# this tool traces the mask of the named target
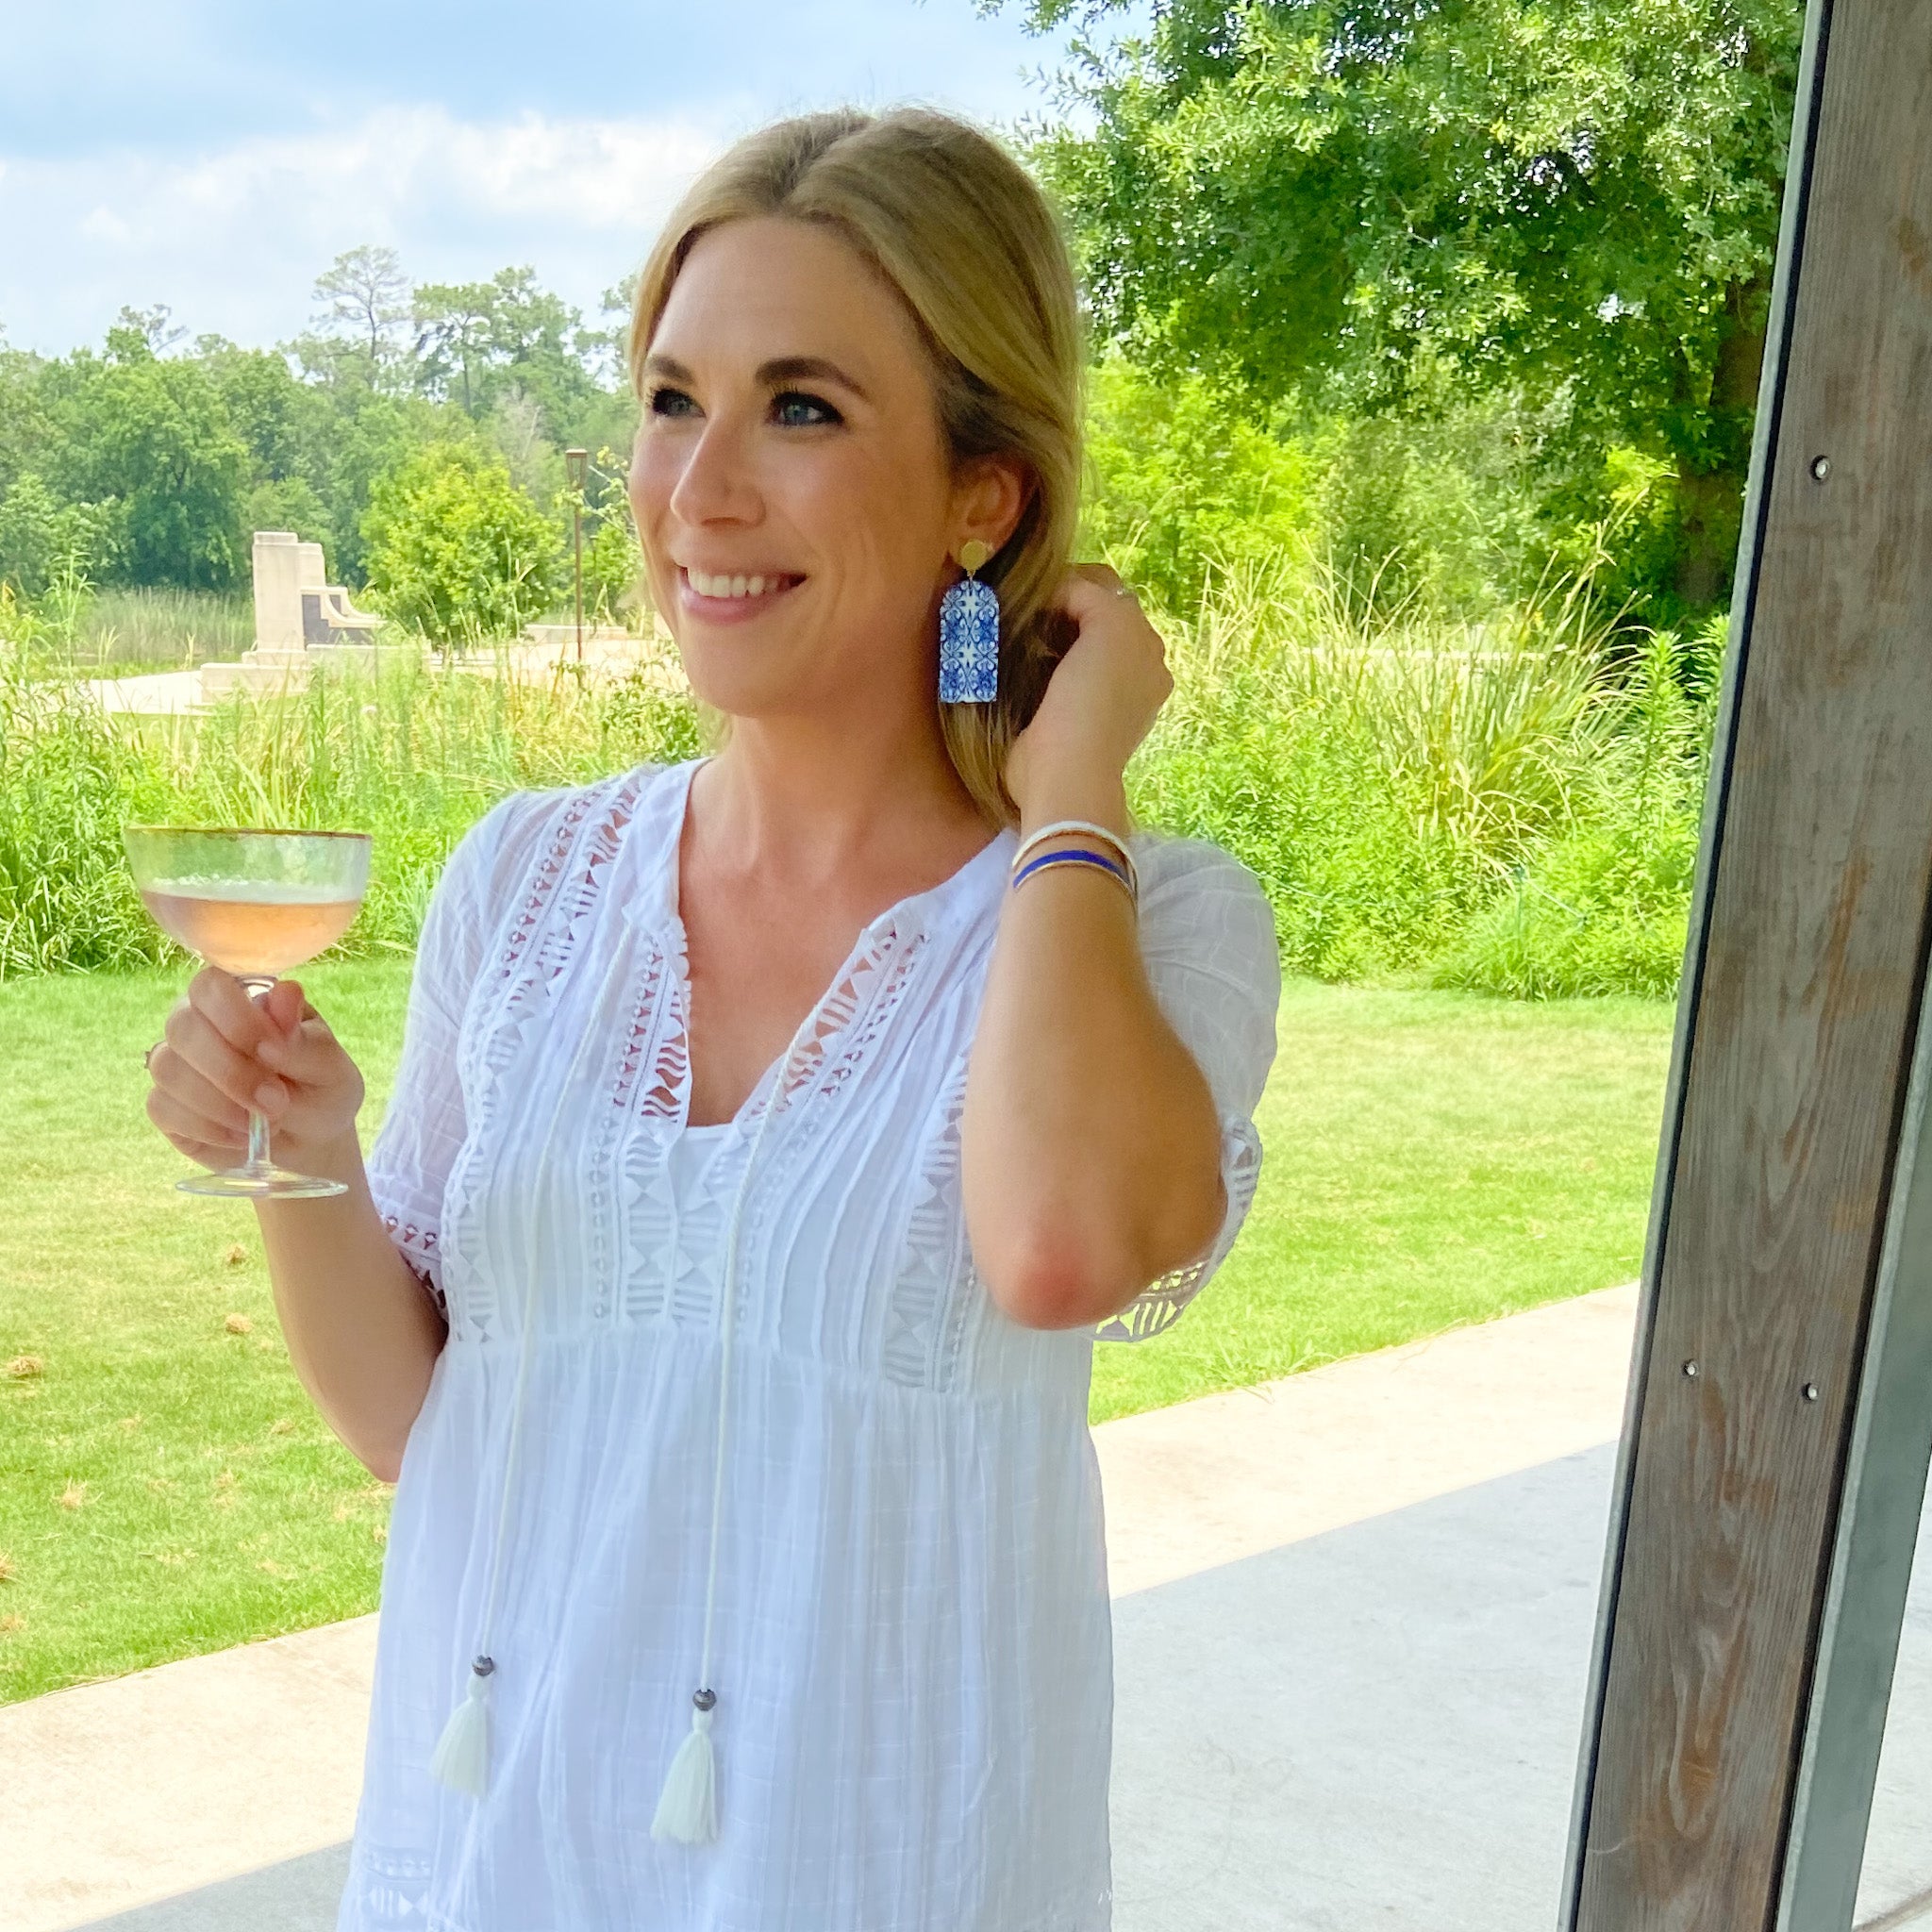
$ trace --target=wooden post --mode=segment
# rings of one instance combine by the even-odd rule
[[[1578,1788],[1563,1923],[1574,1932],[1826,1932],[1848,1924],[1932,1424],[1932,1234],[1918,1140],[1925,1077],[1921,1025],[1932,889],[1932,5],[1926,0],[1812,0],[1720,724],[1674,1061]]]

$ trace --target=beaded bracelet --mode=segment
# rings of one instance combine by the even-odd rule
[[[1121,866],[1101,853],[1077,849],[1072,849],[1044,854],[1014,868],[1009,880],[1009,890],[1016,889],[1029,877],[1058,866],[1075,866],[1100,871],[1119,884],[1137,907],[1138,903],[1137,885]]]
[[[1070,819],[1054,822],[1038,828],[1020,842],[1010,864],[1014,874],[1040,846],[1052,838],[1069,834],[1078,834],[1099,841],[1113,853],[1129,884],[1138,890],[1138,868],[1124,840],[1105,826],[1087,821]]]

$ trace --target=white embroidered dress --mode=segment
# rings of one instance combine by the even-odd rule
[[[371,1724],[341,1932],[1104,1932],[1109,1924],[1110,1629],[1099,1483],[1087,1414],[1093,1330],[1035,1331],[1003,1315],[973,1271],[958,1195],[958,1106],[1014,837],[1003,833],[950,878],[874,919],[814,1016],[727,1124],[690,1128],[677,858],[689,763],[503,799],[458,843],[426,908],[395,1091],[367,1162],[377,1208],[450,1324],[400,1467],[386,1555]],[[1209,844],[1138,837],[1143,949],[1158,997],[1208,1074],[1222,1117],[1228,1212],[1214,1248],[1100,1331],[1129,1340],[1167,1325],[1225,1253],[1251,1201],[1259,1151],[1251,1116],[1273,1056],[1278,972],[1270,910],[1250,875]],[[714,1657],[717,1838],[696,1845],[652,1838],[666,1767],[691,1728],[720,1463]],[[480,1800],[444,1787],[427,1764],[481,1642],[501,1524],[489,1784]],[[725,1432],[719,1430],[724,1257],[742,1188]]]

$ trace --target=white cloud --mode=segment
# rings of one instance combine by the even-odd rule
[[[188,159],[98,152],[61,160],[11,158],[0,172],[0,318],[14,344],[56,351],[99,337],[122,304],[168,303],[190,331],[216,330],[251,344],[285,338],[306,324],[311,281],[337,253],[364,242],[394,246],[416,279],[476,278],[510,262],[529,262],[547,284],[591,311],[598,294],[637,261],[677,192],[724,141],[724,123],[524,116],[498,122],[464,120],[430,105],[384,110],[339,127],[286,137],[248,139]]]

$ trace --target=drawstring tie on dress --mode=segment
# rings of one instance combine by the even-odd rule
[[[717,1837],[715,1747],[711,1733],[717,1696],[710,1683],[715,1598],[719,1560],[741,1230],[756,1162],[769,1126],[782,1105],[799,1044],[818,1021],[816,1006],[789,1042],[752,1141],[735,1195],[724,1253],[716,1449],[702,1643],[691,1727],[678,1747],[665,1779],[650,1829],[654,1839],[693,1843],[710,1842]],[[452,1712],[431,1758],[430,1773],[446,1785],[480,1799],[487,1787],[489,1768],[489,1704],[496,1665],[489,1651],[497,1606],[513,1474],[520,1441],[527,1367],[531,1350],[537,1272],[534,1252],[530,1256],[522,1345],[482,1636],[464,1697]]]

